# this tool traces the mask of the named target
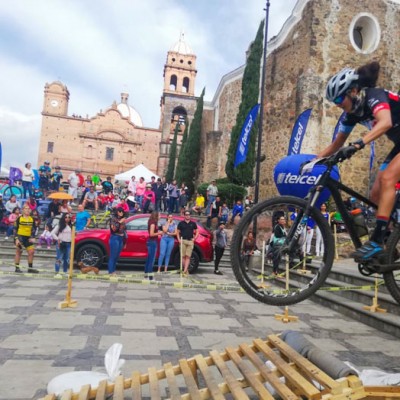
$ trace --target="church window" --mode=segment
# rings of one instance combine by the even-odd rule
[[[190,92],[189,91],[189,85],[190,81],[188,77],[185,77],[183,80],[182,91],[186,93]]]
[[[354,17],[350,25],[349,30],[349,35],[350,41],[355,50],[359,53],[364,54],[370,54],[376,50],[379,45],[381,33],[380,26],[378,21],[376,17],[370,13],[361,13]]]
[[[47,153],[53,153],[54,149],[54,142],[48,142],[47,147]]]
[[[108,147],[106,148],[106,152],[105,159],[108,161],[113,161],[114,153],[114,148]]]
[[[185,122],[187,118],[187,112],[184,107],[180,106],[177,107],[176,106],[172,112],[171,121],[172,122],[178,123],[181,125],[185,125]]]
[[[127,158],[126,162],[130,164],[132,163],[133,159],[133,155],[131,150],[128,150],[127,153]]]
[[[87,149],[86,150],[86,157],[89,158],[93,158],[93,147],[92,145],[88,145]]]
[[[170,79],[170,90],[174,90],[175,92],[177,85],[177,77],[176,75],[172,75]]]

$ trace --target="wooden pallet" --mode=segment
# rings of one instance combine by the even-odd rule
[[[283,399],[293,400],[302,398],[332,400],[381,399],[400,398],[400,390],[375,387],[368,392],[356,375],[335,380],[299,354],[275,335],[271,335],[265,340],[255,339],[251,345],[245,343],[236,348],[227,347],[224,352],[210,351],[208,358],[198,355],[192,358],[179,360],[179,365],[165,364],[163,369],[149,368],[146,375],[135,371],[128,379],[120,375],[112,385],[103,380],[95,390],[88,385],[83,386],[79,392],[65,391],[59,399],[66,400],[87,400],[91,399],[102,400],[109,398],[116,400],[132,399],[137,400],[144,397],[152,399],[196,400],[232,398],[237,400],[248,399],[260,399],[273,400],[273,390]],[[50,394],[40,400],[57,400],[55,394]],[[276,367],[271,369],[264,363],[269,359]],[[270,385],[267,390],[265,383]]]

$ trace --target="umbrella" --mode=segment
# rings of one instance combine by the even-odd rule
[[[74,198],[73,196],[67,193],[63,192],[53,192],[55,193],[51,193],[48,197],[50,199],[71,200],[75,199]]]

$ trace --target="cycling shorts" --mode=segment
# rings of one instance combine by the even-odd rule
[[[386,157],[379,169],[379,171],[382,171],[386,169],[389,163],[393,160],[396,155],[400,153],[400,143],[397,143],[392,149]]]
[[[20,235],[16,236],[16,240],[18,238],[19,241],[21,245],[19,248],[22,249],[22,247],[23,247],[28,250],[32,249],[34,248],[34,244],[28,240],[32,239],[30,238],[32,237],[24,236],[18,236]]]

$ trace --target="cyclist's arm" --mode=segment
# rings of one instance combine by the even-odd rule
[[[318,153],[316,157],[319,158],[325,157],[333,154],[339,150],[344,144],[348,137],[348,135],[342,132],[339,132],[336,137],[334,141],[328,146],[325,149]]]
[[[383,135],[393,126],[392,123],[391,113],[389,109],[382,109],[375,114],[374,115],[375,119],[375,123],[372,129],[367,133],[363,137],[363,143],[367,144]]]

